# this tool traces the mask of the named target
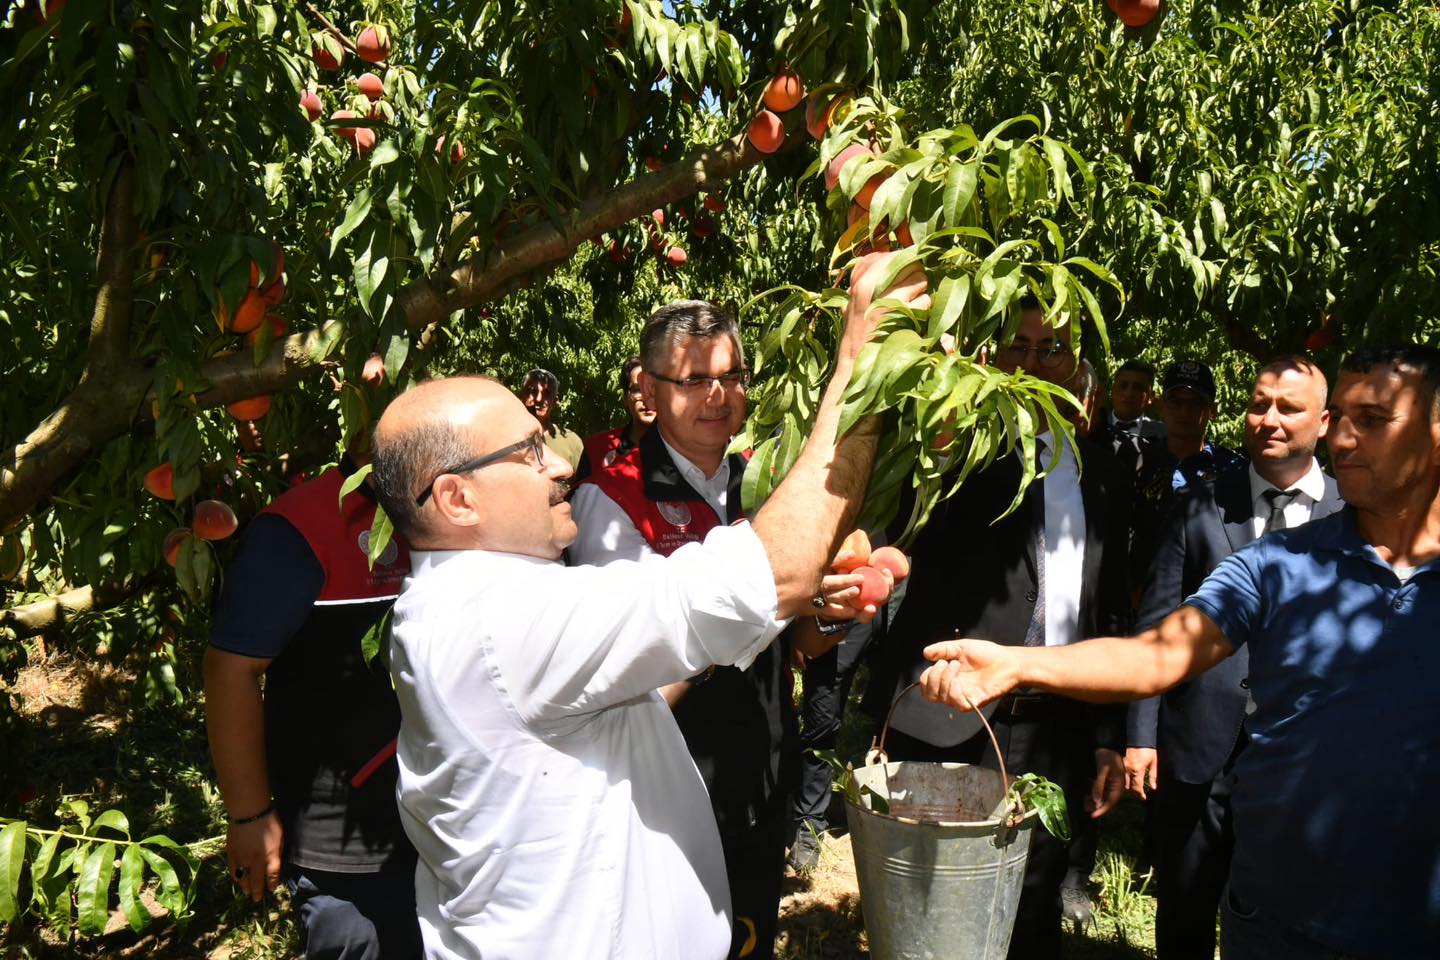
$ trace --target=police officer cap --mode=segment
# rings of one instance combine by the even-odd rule
[[[1213,401],[1216,394],[1216,384],[1212,370],[1206,364],[1193,360],[1183,360],[1171,364],[1166,368],[1162,380],[1164,393],[1179,388],[1189,389],[1201,395],[1206,399]]]

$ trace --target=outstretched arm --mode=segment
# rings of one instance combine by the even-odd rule
[[[1154,628],[1131,638],[1099,638],[1059,647],[1011,647],[975,640],[950,641],[927,646],[924,656],[937,662],[922,675],[921,684],[926,699],[970,710],[1021,686],[1092,702],[1117,702],[1156,694],[1183,680],[1199,675],[1231,654],[1234,649],[1211,618],[1193,606],[1182,606]]]

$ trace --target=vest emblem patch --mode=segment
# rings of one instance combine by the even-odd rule
[[[385,566],[391,566],[395,564],[398,558],[398,547],[393,538],[383,550],[381,555],[377,560],[377,564]],[[357,540],[357,545],[363,556],[368,556],[369,552],[370,530],[366,529],[361,532]]]
[[[689,505],[682,501],[660,501],[656,504],[662,517],[669,523],[674,526],[682,529],[690,524],[693,518]]]

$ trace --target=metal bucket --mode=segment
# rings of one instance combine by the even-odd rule
[[[1032,809],[1019,823],[1005,823],[1002,808],[1004,790],[1000,773],[968,764],[900,762],[872,764],[853,770],[855,782],[887,800],[890,812],[884,815],[869,808],[870,797],[862,791],[860,807],[847,799],[847,812],[871,957],[881,960],[1003,960],[1008,950],[1036,816]]]

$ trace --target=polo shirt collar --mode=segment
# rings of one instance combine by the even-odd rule
[[[1318,526],[1314,545],[1317,550],[1326,550],[1361,559],[1392,573],[1394,568],[1382,558],[1372,544],[1365,540],[1358,530],[1357,513],[1353,506],[1346,505],[1334,518],[1334,522]],[[1440,558],[1435,558],[1414,568],[1416,574],[1440,569]]]

